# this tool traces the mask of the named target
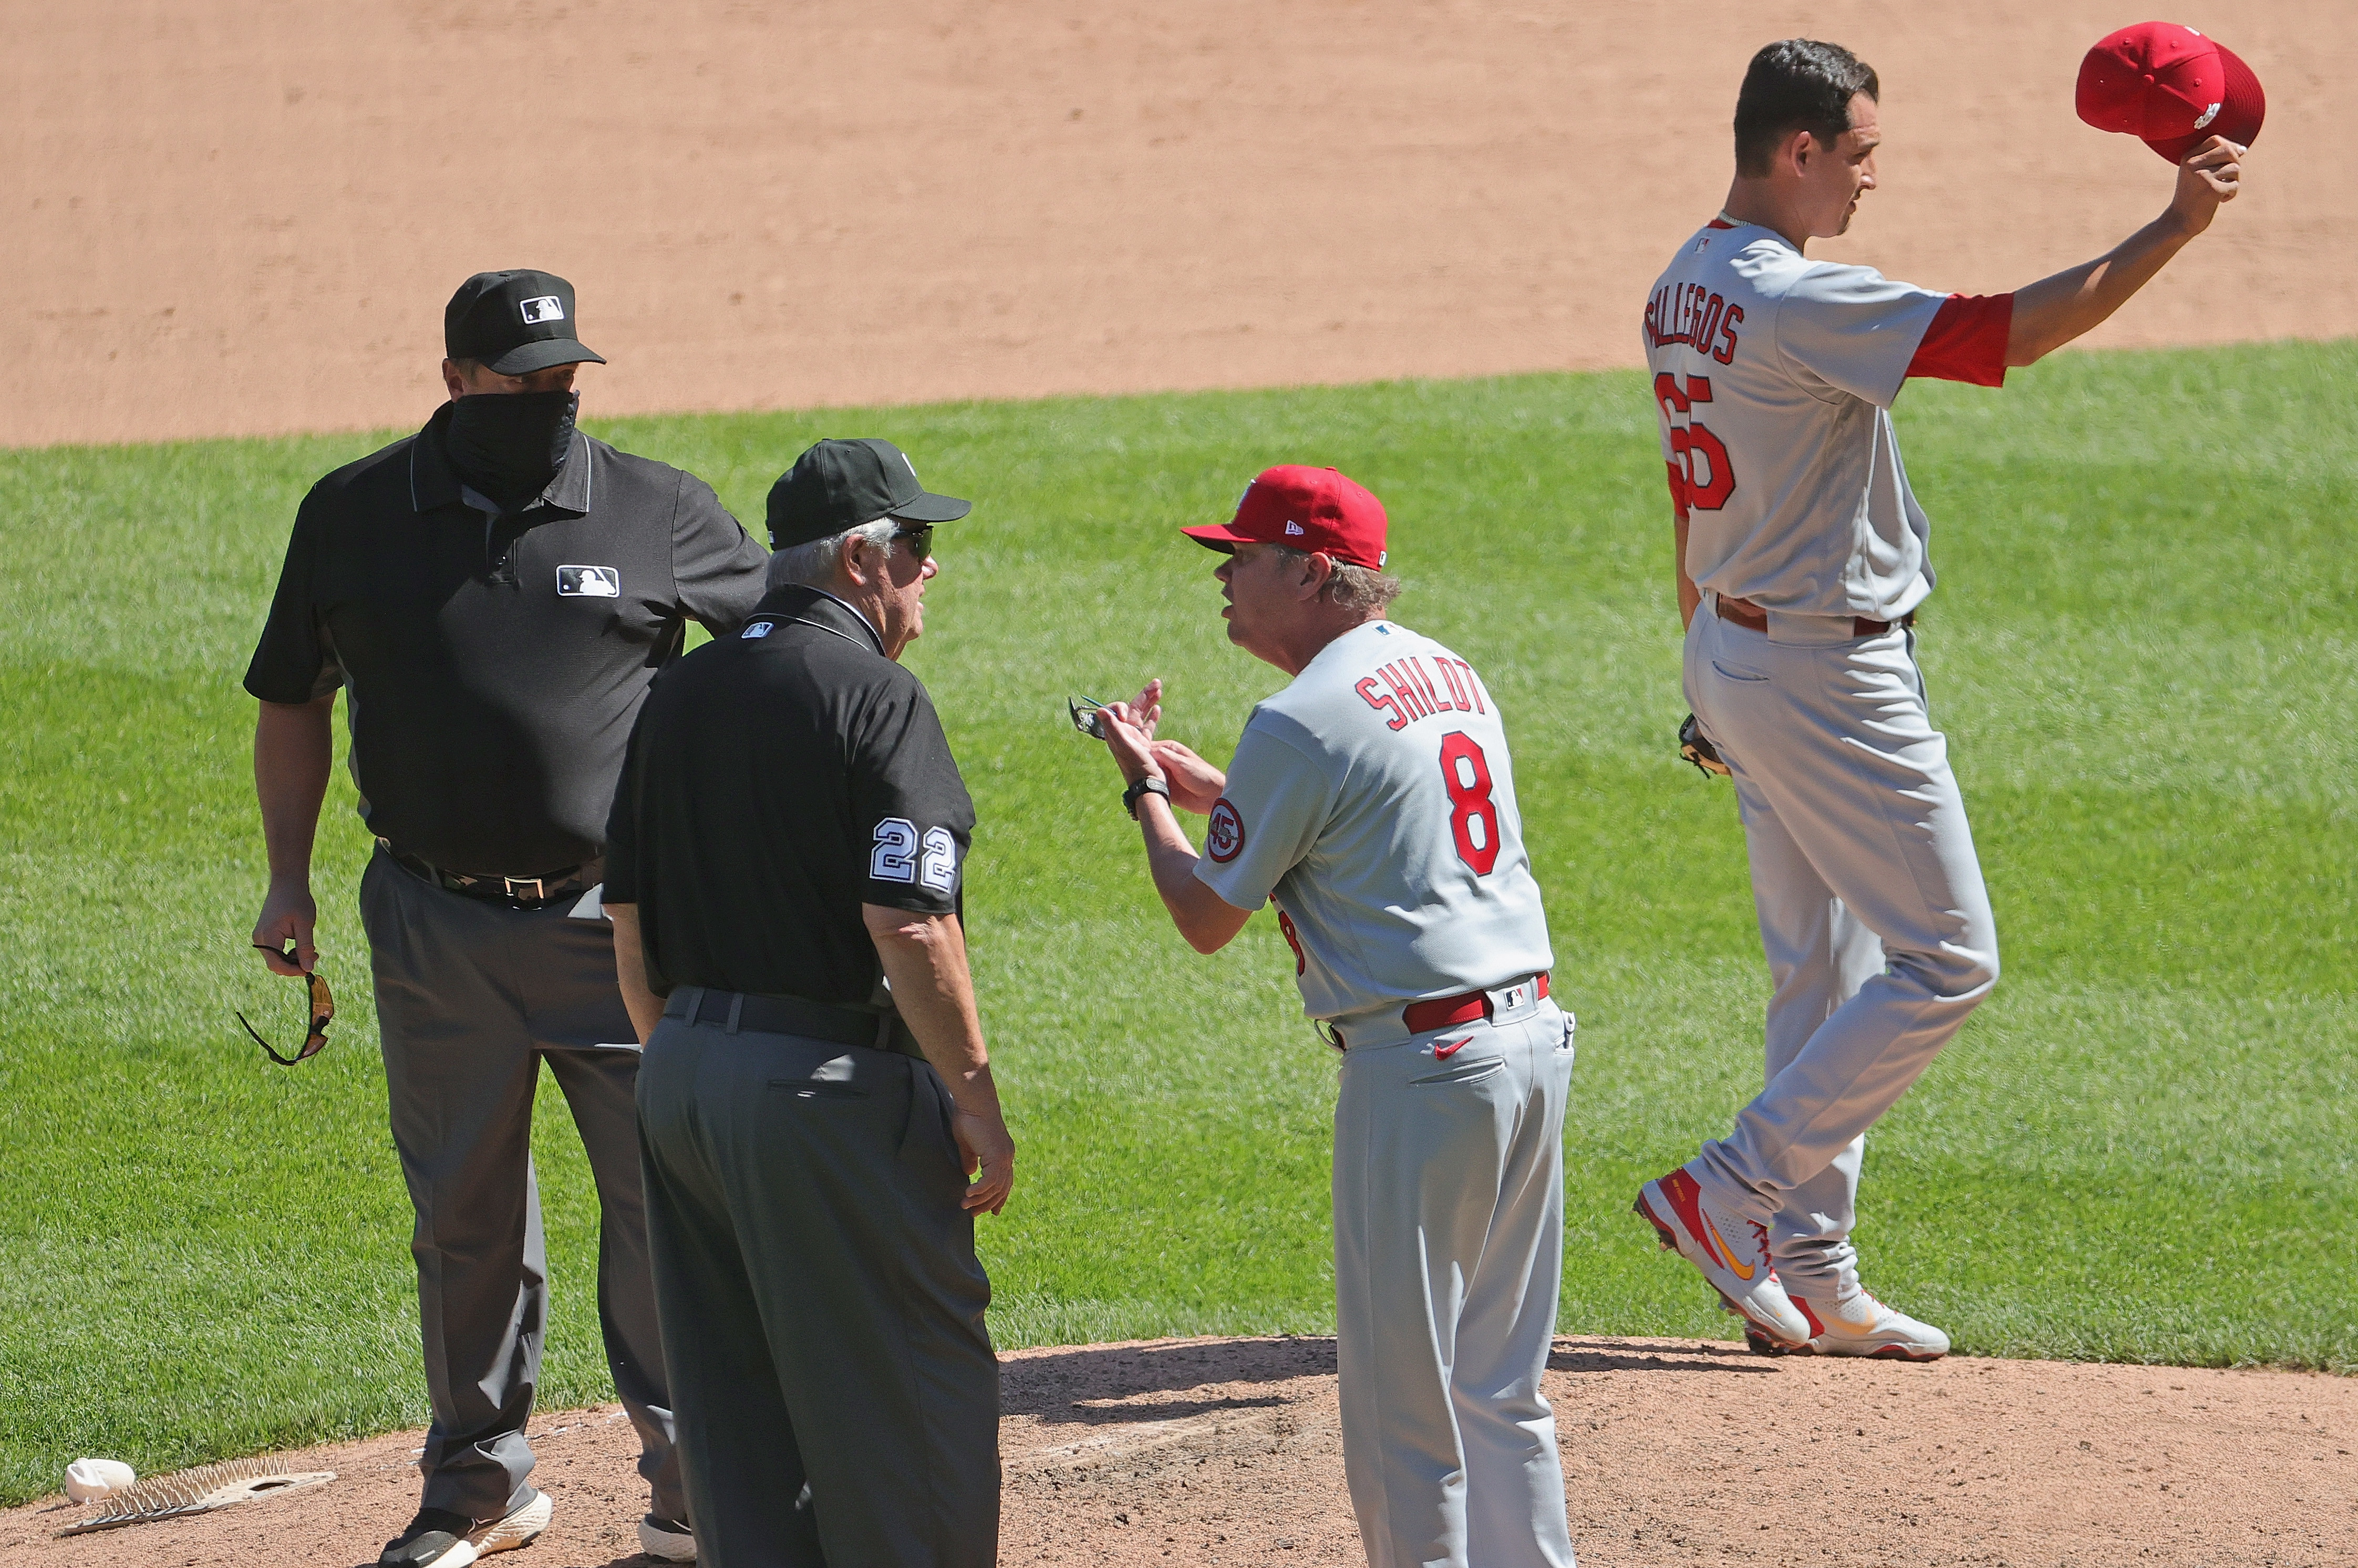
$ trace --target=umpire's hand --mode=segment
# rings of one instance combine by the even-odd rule
[[[293,976],[309,972],[316,965],[315,929],[317,915],[316,903],[307,886],[287,886],[273,881],[252,935],[253,945],[262,950],[266,966],[276,974]],[[290,946],[296,954],[297,964],[289,964],[284,955]]]

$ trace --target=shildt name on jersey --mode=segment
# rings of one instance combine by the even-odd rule
[[[1415,720],[1440,713],[1459,711],[1483,713],[1487,711],[1481,687],[1469,665],[1446,655],[1433,654],[1433,661],[1442,676],[1438,684],[1427,674],[1418,655],[1409,655],[1379,666],[1375,674],[1357,681],[1354,688],[1371,708],[1393,713],[1385,728],[1398,732]],[[1379,679],[1390,690],[1379,689]]]

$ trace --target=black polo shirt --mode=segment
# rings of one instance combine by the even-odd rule
[[[274,602],[243,685],[261,700],[298,705],[344,686],[352,742],[350,761],[368,828],[403,850],[460,872],[533,875],[596,859],[632,722],[657,668],[678,654],[689,617],[722,636],[734,632],[763,593],[766,557],[700,479],[577,433],[558,474],[535,502],[510,514],[463,488],[446,457],[447,404],[418,434],[328,475],[301,503]]]
[[[788,586],[772,592],[736,636],[701,647],[664,672],[640,714],[607,830],[606,902],[637,904],[651,988],[661,995],[682,984],[859,1006],[872,1000],[881,968],[860,906],[866,903],[926,914],[956,914],[976,814],[928,696],[915,676],[884,655],[876,633],[857,611],[818,589]]]

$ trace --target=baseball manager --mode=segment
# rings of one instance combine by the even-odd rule
[[[509,270],[470,277],[445,311],[447,402],[417,434],[327,476],[303,500],[245,688],[261,701],[254,755],[271,882],[252,937],[278,973],[309,969],[316,955],[309,859],[331,759],[331,704],[344,688],[361,814],[378,844],[361,884],[396,1146],[412,1200],[430,1423],[421,1510],[381,1556],[384,1568],[446,1568],[529,1541],[550,1519],[526,1439],[547,1309],[546,1261],[529,1145],[534,1092],[544,1061],[565,1096],[593,1169],[600,1206],[599,1314],[616,1389],[643,1442],[640,1470],[653,1488],[641,1543],[659,1558],[692,1557],[646,1255],[633,1104],[639,1054],[615,978],[613,932],[598,909],[605,824],[632,720],[657,669],[680,650],[687,619],[731,633],[762,594],[764,554],[697,478],[591,438],[575,428],[577,366],[602,361],[578,341],[574,288],[548,273]]]
[[[1206,955],[1227,945],[1264,902],[1277,903],[1306,1012],[1343,1053],[1333,1181],[1341,1412],[1347,1482],[1364,1547],[1373,1567],[1569,1568],[1574,1561],[1552,1410],[1540,1387],[1554,1328],[1563,1257],[1563,1125],[1574,1057],[1572,1020],[1550,999],[1550,935],[1522,839],[1502,713],[1469,663],[1385,616],[1399,580],[1385,576],[1387,518],[1376,496],[1334,470],[1283,465],[1256,478],[1229,524],[1183,530],[1217,551],[1230,641],[1294,678],[1252,711],[1226,775],[1182,745],[1154,739],[1162,684],[1103,710],[1102,730],[1127,784],[1122,800],[1142,827],[1152,881],[1184,937]],[[1208,815],[1204,856],[1194,853],[1172,805]]]
[[[2176,129],[2146,122],[2177,168],[2169,207],[2105,255],[2005,295],[1966,298],[1888,281],[1866,267],[1808,261],[1808,242],[1843,233],[1877,178],[1879,84],[1874,70],[1839,45],[1789,38],[1755,54],[1735,107],[1736,172],[1724,210],[1682,243],[1649,298],[1642,325],[1673,502],[1686,697],[1735,783],[1772,989],[1766,1018],[1766,1083],[1726,1136],[1639,1192],[1637,1209],[1743,1316],[1755,1348],[1929,1360],[1947,1352],[1946,1333],[1881,1303],[1862,1286],[1851,1237],[1865,1132],[1909,1087],[1997,981],[1995,922],[1943,734],[1930,724],[1914,620],[1934,586],[1927,517],[1909,485],[1889,410],[1909,378],[1929,376],[1991,385],[2105,320],[2237,194],[2244,146],[2202,131],[2223,106],[2178,100]]]

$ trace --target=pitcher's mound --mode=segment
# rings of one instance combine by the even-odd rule
[[[2319,1375],[1954,1358],[1928,1366],[1751,1357],[1740,1344],[1680,1340],[1559,1339],[1547,1384],[1559,1421],[1574,1543],[1587,1563],[2092,1565],[2358,1563],[2358,1381]],[[1005,1357],[1003,1564],[1311,1563],[1362,1561],[1344,1485],[1331,1339],[1181,1339],[1015,1352]],[[301,1468],[338,1471],[331,1487],[213,1514],[60,1541],[54,1531],[81,1511],[54,1500],[10,1511],[0,1525],[0,1567],[207,1568],[235,1563],[366,1565],[416,1506],[416,1433],[306,1453]],[[614,1568],[638,1563],[634,1527],[644,1505],[632,1429],[616,1407],[536,1419],[537,1482],[555,1500],[554,1524],[515,1568]]]

